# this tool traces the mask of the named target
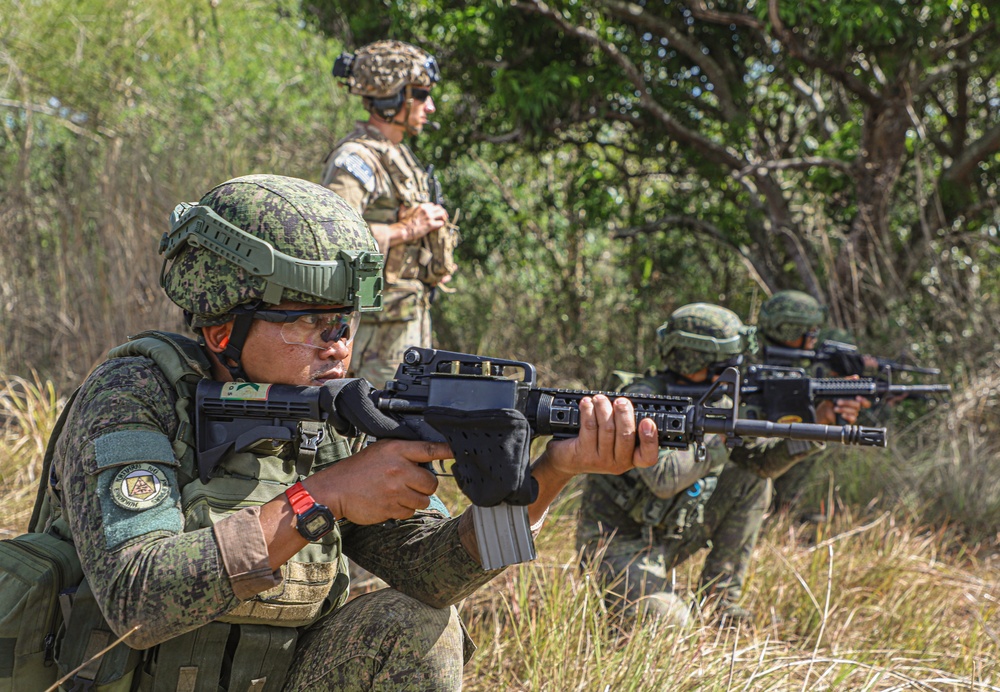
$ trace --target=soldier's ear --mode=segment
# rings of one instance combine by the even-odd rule
[[[219,354],[223,352],[228,344],[233,325],[233,320],[222,324],[202,327],[202,334],[207,348],[214,353]]]

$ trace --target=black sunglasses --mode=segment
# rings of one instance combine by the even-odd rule
[[[429,98],[431,93],[429,89],[421,88],[415,88],[411,88],[411,96],[414,100],[419,101],[425,101]]]

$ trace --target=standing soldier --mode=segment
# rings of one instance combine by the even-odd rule
[[[455,269],[453,250],[459,236],[433,188],[437,186],[403,141],[406,135],[418,135],[436,109],[430,92],[441,76],[435,57],[412,45],[394,40],[385,40],[366,45],[355,54],[343,53],[334,66],[334,76],[343,79],[352,94],[361,96],[370,118],[357,123],[355,130],[334,147],[326,159],[322,182],[360,212],[369,225],[381,251],[387,256],[385,268],[384,312],[363,319],[358,333],[356,359],[351,375],[365,378],[379,387],[392,378],[407,346],[431,347],[430,301],[431,289],[447,280]]]

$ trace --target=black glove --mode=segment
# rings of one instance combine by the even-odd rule
[[[419,432],[402,421],[380,412],[369,395],[371,391],[371,385],[364,378],[351,378],[328,382],[322,388],[320,406],[329,414],[329,423],[339,434],[352,436],[362,432],[379,439],[421,440]]]

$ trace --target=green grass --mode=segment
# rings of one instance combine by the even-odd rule
[[[966,546],[960,524],[927,525],[909,505],[860,509],[839,500],[832,522],[818,529],[800,527],[783,514],[769,517],[749,575],[743,603],[756,613],[754,625],[724,630],[698,618],[686,629],[667,628],[654,623],[623,625],[608,618],[598,588],[588,575],[579,573],[574,548],[575,516],[579,501],[578,484],[571,485],[553,508],[538,541],[538,560],[512,568],[461,604],[462,617],[480,649],[466,669],[466,690],[679,690],[1000,690],[1000,592],[997,588],[997,557],[982,545]],[[3,493],[0,527],[7,535],[23,530],[29,517],[46,440],[63,402],[50,383],[13,377],[0,380],[0,489]],[[444,479],[440,491],[447,505],[458,512],[467,504],[452,481]],[[679,567],[675,578],[682,587],[696,582],[701,556]]]

